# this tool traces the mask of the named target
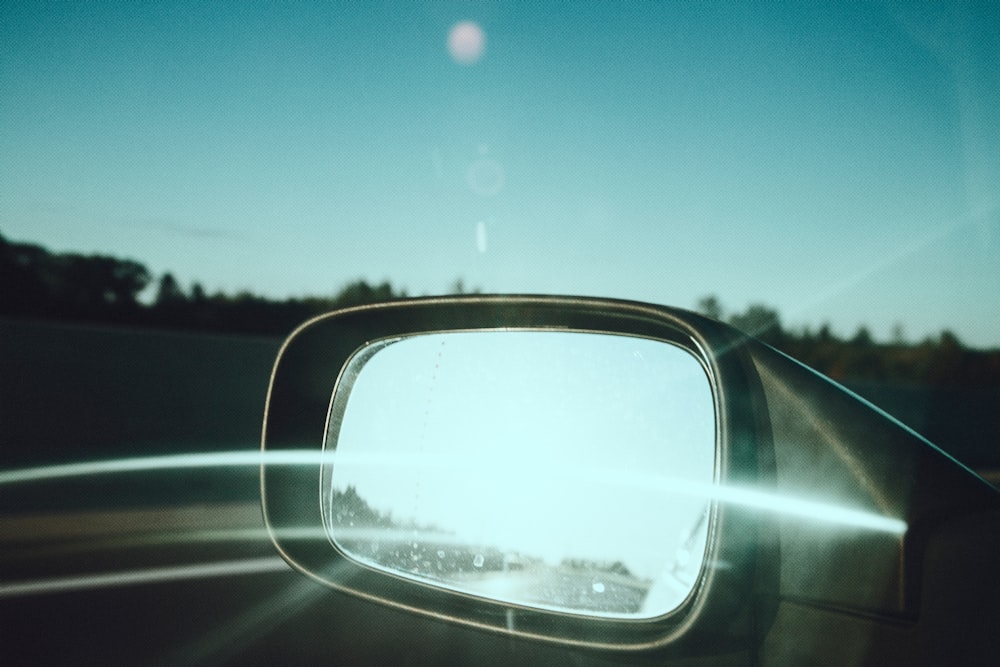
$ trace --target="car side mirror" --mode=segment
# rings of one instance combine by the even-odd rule
[[[285,342],[273,371],[263,432],[262,499],[266,522],[277,549],[293,567],[336,590],[413,612],[523,637],[607,650],[655,650],[683,656],[758,645],[782,622],[784,600],[901,621],[918,616],[921,557],[937,526],[967,511],[997,511],[997,493],[931,445],[838,386],[726,325],[680,310],[628,302],[576,298],[478,296],[415,300],[340,311],[305,323]],[[844,571],[861,573],[846,583]]]

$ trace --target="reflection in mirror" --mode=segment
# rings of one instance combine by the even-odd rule
[[[326,448],[334,453],[323,471],[323,509],[329,537],[345,555],[375,569],[449,589],[517,605],[585,615],[636,618],[660,616],[679,606],[692,591],[702,566],[708,530],[708,500],[690,489],[713,483],[716,435],[713,397],[707,375],[693,354],[671,343],[628,336],[562,331],[472,331],[419,335],[371,344],[354,355],[344,372],[332,402]]]

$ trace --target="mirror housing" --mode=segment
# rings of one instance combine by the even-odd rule
[[[915,623],[919,617],[923,555],[932,536],[954,519],[971,513],[996,512],[1000,506],[995,490],[929,443],[849,392],[769,347],[719,322],[682,310],[631,302],[581,298],[517,296],[469,296],[423,299],[348,309],[313,319],[294,332],[281,349],[272,374],[262,438],[261,494],[265,519],[276,548],[293,567],[333,589],[401,609],[496,632],[600,650],[654,651],[677,656],[719,654],[761,647],[789,622],[784,605],[794,604],[880,623]],[[374,341],[440,332],[521,331],[587,332],[644,338],[681,347],[698,359],[710,383],[716,418],[715,464],[703,566],[685,602],[665,615],[641,620],[567,613],[440,587],[371,566],[339,550],[324,525],[322,464],[332,462],[325,443],[332,400],[351,358]]]

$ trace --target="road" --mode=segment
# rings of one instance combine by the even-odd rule
[[[0,525],[0,665],[75,664],[155,664],[178,665],[221,664],[396,664],[403,648],[436,664],[461,664],[475,654],[503,661],[552,664],[574,659],[571,651],[546,645],[516,644],[489,633],[453,631],[453,626],[342,595],[295,572],[277,557],[264,533],[259,507],[251,502],[226,504],[1,516]],[[392,641],[386,641],[385,628],[392,628]]]

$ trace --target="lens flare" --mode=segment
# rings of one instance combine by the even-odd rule
[[[448,50],[455,62],[465,65],[472,65],[480,59],[485,47],[485,35],[479,25],[471,21],[463,21],[454,25],[449,32],[447,43]]]
[[[477,223],[476,230],[476,241],[477,251],[481,254],[485,253],[487,249],[487,231],[485,222],[481,221]]]

